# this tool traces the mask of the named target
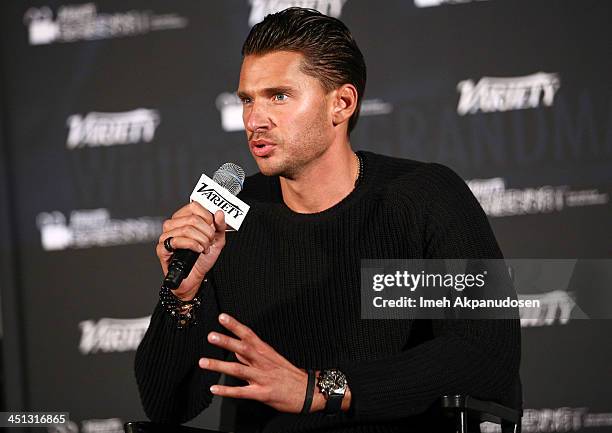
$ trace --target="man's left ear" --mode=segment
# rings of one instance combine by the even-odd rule
[[[338,125],[348,120],[352,115],[355,112],[358,99],[358,94],[356,88],[351,84],[345,84],[334,91],[333,107],[332,118],[334,126]]]

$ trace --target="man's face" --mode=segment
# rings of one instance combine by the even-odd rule
[[[306,166],[326,151],[334,139],[334,135],[330,97],[317,79],[303,73],[300,69],[304,57],[301,53],[282,51],[278,51],[262,55],[249,55],[244,58],[241,70],[238,94],[243,103],[243,118],[250,150],[261,172],[266,176],[277,175],[292,179]]]

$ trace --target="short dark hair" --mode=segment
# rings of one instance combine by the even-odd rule
[[[357,122],[366,82],[366,65],[362,54],[346,25],[337,19],[323,14],[313,9],[292,7],[267,16],[252,28],[243,45],[242,55],[261,55],[276,51],[291,51],[303,53],[305,61],[302,69],[304,73],[319,79],[324,89],[328,92],[348,83],[354,85],[358,92],[357,108],[349,120],[348,133],[352,131]]]

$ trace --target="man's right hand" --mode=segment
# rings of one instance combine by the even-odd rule
[[[215,263],[225,243],[225,233],[226,227],[224,213],[220,210],[216,212],[214,216],[200,204],[194,201],[177,210],[170,219],[164,221],[162,228],[163,232],[156,247],[156,251],[165,277],[173,254],[165,249],[164,242],[168,237],[172,237],[170,243],[173,249],[189,249],[200,254],[189,275],[185,278],[177,289],[172,291],[176,296],[185,301],[193,299],[197,293],[199,287],[206,275]]]

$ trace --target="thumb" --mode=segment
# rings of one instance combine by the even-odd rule
[[[216,234],[216,238],[224,240],[225,238],[225,232],[227,228],[227,224],[226,226],[224,211],[219,210],[215,212],[214,217],[214,222]]]

